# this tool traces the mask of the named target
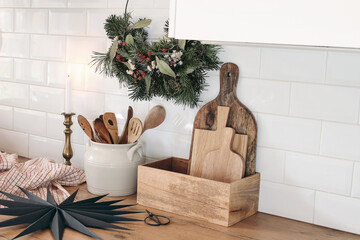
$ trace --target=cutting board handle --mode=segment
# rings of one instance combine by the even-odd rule
[[[221,129],[226,127],[228,119],[229,113],[230,108],[228,107],[218,106],[217,111],[217,129]]]
[[[220,70],[220,89],[219,94],[217,98],[222,102],[228,102],[232,100],[236,97],[236,92],[238,80],[239,73],[239,69],[236,64],[232,63],[227,63],[223,64]]]

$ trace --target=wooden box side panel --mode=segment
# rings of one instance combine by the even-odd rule
[[[230,190],[231,188],[230,199],[230,207],[229,226],[230,226],[254,214],[258,211],[259,194],[260,174],[256,172],[254,175],[247,177],[235,182],[231,183]]]
[[[172,158],[169,158],[165,159],[144,164],[143,166],[145,166],[153,168],[166,170],[171,171],[172,165]]]
[[[138,171],[138,188],[137,201],[139,204],[182,215],[225,226],[228,226],[229,208],[230,184],[208,180],[187,175],[143,166],[139,166]]]
[[[177,158],[172,158],[172,171],[175,172],[186,174],[187,174],[188,166],[190,163],[191,162],[187,159]]]
[[[152,162],[144,164],[143,166],[145,166],[153,168],[166,170],[179,173],[187,174],[187,171],[190,160],[186,159],[172,157],[170,158],[169,158]]]

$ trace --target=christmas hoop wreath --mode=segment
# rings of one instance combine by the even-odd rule
[[[124,16],[110,15],[104,24],[107,35],[113,42],[107,53],[94,52],[92,63],[96,72],[104,73],[105,75],[118,78],[119,82],[127,84],[129,91],[129,97],[133,100],[150,100],[154,97],[161,97],[167,100],[173,100],[177,104],[182,104],[186,106],[194,107],[198,105],[200,95],[206,86],[205,79],[207,71],[214,70],[218,70],[221,63],[217,55],[220,47],[215,45],[203,44],[199,41],[189,40],[179,40],[167,37],[168,27],[168,21],[165,25],[165,36],[157,41],[149,42],[146,27],[151,23],[151,19],[140,19],[134,24],[132,20],[131,14],[126,12],[126,6]]]

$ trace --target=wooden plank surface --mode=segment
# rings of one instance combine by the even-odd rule
[[[140,205],[137,205],[126,210],[131,210],[144,211],[147,209],[155,214],[167,216],[171,219],[171,224],[166,226],[154,227],[149,226],[142,222],[127,224],[118,224],[121,226],[125,226],[134,230],[130,232],[124,231],[112,230],[90,229],[105,240],[127,239],[130,240],[185,240],[252,240],[360,240],[360,236],[353,234],[284,218],[262,213],[258,213],[230,227],[226,227],[204,222],[172,213],[162,211]],[[16,226],[10,227],[0,228],[0,240],[10,240],[23,230],[25,227]],[[47,229],[19,238],[22,240],[43,240],[54,239],[51,234],[51,230]],[[96,196],[87,191],[86,183],[76,187],[65,187],[71,193],[80,188],[76,199],[76,201]],[[68,228],[65,230],[63,239],[90,240],[91,238]],[[125,197],[106,197],[104,200],[126,199],[121,204],[136,204],[136,195],[132,195]],[[140,219],[144,219],[147,215],[144,213],[129,215],[129,216]],[[10,217],[0,215],[0,222]],[[20,157],[19,161],[26,161],[27,159]]]
[[[154,213],[164,215],[170,218],[172,222],[168,226],[152,227],[141,222],[124,225],[134,230],[130,232],[114,230],[109,230],[91,229],[97,234],[105,240],[125,239],[134,240],[200,240],[263,240],[360,240],[360,236],[309,224],[261,213],[258,213],[228,228],[200,221],[185,217],[179,215],[137,205],[131,209],[142,210],[147,209]],[[9,227],[5,228],[0,228],[0,240],[11,239],[24,228],[14,227]],[[49,230],[45,230],[20,238],[22,240],[44,240],[53,239]],[[66,229],[64,235],[63,239],[90,240],[91,238],[70,229]],[[88,198],[94,196],[87,191],[86,184],[81,185],[77,200]],[[124,204],[131,204],[136,202],[136,194],[125,198]],[[131,215],[140,219],[144,219],[146,215],[145,213]],[[77,187],[69,187],[68,190],[71,194]],[[119,198],[113,197],[107,197],[106,200],[113,200]],[[0,221],[8,217],[0,216]]]

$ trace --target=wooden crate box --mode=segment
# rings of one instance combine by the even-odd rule
[[[220,182],[187,175],[189,160],[177,158],[169,158],[143,165],[138,167],[138,185],[137,202],[142,205],[182,215],[225,226],[230,226],[256,213],[258,209],[260,174],[256,173],[253,175],[234,182],[228,183]]]

